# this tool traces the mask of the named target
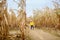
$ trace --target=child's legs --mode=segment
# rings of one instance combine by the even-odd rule
[[[34,28],[32,24],[31,27],[32,30]]]

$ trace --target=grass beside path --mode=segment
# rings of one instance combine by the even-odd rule
[[[60,37],[60,30],[56,30],[52,28],[41,28],[43,31],[48,32],[55,36]]]

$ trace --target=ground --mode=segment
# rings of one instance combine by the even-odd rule
[[[42,30],[43,29],[37,29],[37,28],[30,30],[32,29],[28,28],[26,29],[25,30],[25,40],[60,40],[60,37],[55,36],[49,33]],[[10,31],[10,34],[14,34],[21,32],[19,31]],[[17,40],[17,39],[16,37],[15,40]],[[14,36],[15,36],[16,35],[14,35]],[[19,40],[19,37],[18,39]]]
[[[27,34],[31,39],[29,40],[60,40],[60,37],[57,37],[49,33],[45,32],[41,29],[39,29],[35,28],[34,30],[28,29],[27,28],[28,32]]]

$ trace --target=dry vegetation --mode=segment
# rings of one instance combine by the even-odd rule
[[[59,36],[60,38],[60,0],[56,0],[58,1],[52,1],[53,3],[54,8],[53,9],[48,7],[45,7],[45,8],[41,10],[42,9],[38,9],[33,11],[33,15],[32,19],[34,20],[36,28],[38,28],[43,29],[43,30],[48,32],[56,36]]]
[[[21,7],[21,9],[17,10],[18,12],[18,16],[16,17],[14,10],[15,9],[10,9],[8,13],[7,9],[8,11],[7,6],[7,0],[1,0],[0,3],[0,40],[20,40],[24,40],[24,33],[25,21],[26,17],[25,8],[25,0],[21,0],[20,3],[15,2],[17,1],[13,0],[16,4],[17,3],[18,7],[18,8]],[[20,32],[20,33],[17,34],[17,31],[16,34],[15,34],[10,35],[9,33],[12,29],[13,33],[14,33],[14,30],[16,30]],[[17,39],[18,36],[19,39]],[[23,2],[23,3],[22,4],[22,2]],[[20,5],[21,5],[22,6],[20,6]],[[10,13],[12,14],[9,14]],[[24,17],[23,18],[23,16],[24,16]],[[11,33],[12,33],[12,32],[11,31]],[[13,38],[14,39],[12,39],[12,38]]]
[[[25,6],[25,4],[24,0],[23,1],[24,3],[20,3],[22,4],[18,3],[18,8],[21,7],[23,9],[19,10],[18,11],[18,16],[16,18],[16,16],[13,9],[10,10],[11,14],[10,15],[8,11],[7,13],[7,9],[6,0],[5,1],[3,0],[4,1],[0,3],[0,40],[8,40],[8,37],[10,37],[9,34],[8,30],[9,31],[14,29],[15,30],[20,30],[21,34],[20,34],[17,36],[15,37],[22,38],[21,40],[24,40],[24,30],[26,22],[26,20],[28,25],[30,19],[28,18],[26,19]],[[46,7],[42,10],[34,10],[33,13],[33,18],[32,18],[35,23],[35,26],[38,28],[43,28],[41,27],[50,28],[54,28],[55,30],[58,29],[60,30],[60,5],[59,7],[60,3],[59,2],[55,2],[54,0],[53,4],[54,2],[54,7],[56,8],[52,9],[48,7]],[[5,10],[4,8],[5,6]],[[11,40],[13,40],[12,38]],[[59,4],[59,5],[58,6],[58,4]],[[23,6],[20,6],[21,5]],[[28,21],[28,19],[29,19],[29,20]],[[11,36],[12,36],[12,35],[11,34]],[[17,39],[16,38],[16,40],[17,40]],[[18,38],[18,40],[19,40],[19,39]]]
[[[54,9],[51,9],[52,8],[46,7],[44,9],[41,10],[38,9],[33,11],[33,20],[34,20],[36,27],[51,27],[52,28],[60,29],[60,6],[59,6],[60,5],[59,2],[55,2],[54,0],[53,3],[55,8]],[[59,5],[58,4],[59,4]]]

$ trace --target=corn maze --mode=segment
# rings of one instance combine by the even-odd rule
[[[18,6],[19,6],[18,8],[21,7],[22,8],[16,11],[19,11],[18,13],[19,13],[18,16],[15,21],[13,20],[14,22],[11,22],[12,21],[12,19],[10,19],[10,17],[12,18],[11,16],[9,16],[8,12],[7,12],[7,0],[2,0],[0,1],[0,40],[26,40],[24,39],[24,28],[25,28],[25,22],[26,22],[26,12],[25,12],[26,10],[25,10],[25,6],[27,5],[25,3],[26,0],[20,0],[20,3],[18,3]],[[9,31],[15,28],[15,29],[19,29],[18,33],[19,32],[19,34],[16,34],[16,36],[14,35],[13,37],[11,34],[9,34]],[[17,3],[15,0],[12,0]],[[14,12],[12,11],[12,15]],[[23,16],[24,16],[24,17]],[[9,19],[10,19],[10,20]],[[11,23],[10,23],[11,22]]]

